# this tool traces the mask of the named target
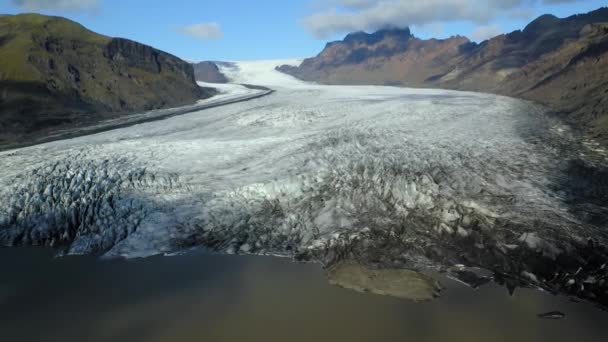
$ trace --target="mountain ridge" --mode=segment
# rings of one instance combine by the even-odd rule
[[[460,51],[458,47],[471,42],[466,37],[456,36],[445,39],[437,39],[423,40],[412,35],[409,28],[401,29],[382,30],[374,33],[359,32],[347,35],[343,41],[337,41],[328,43],[323,51],[313,58],[305,59],[299,67],[287,66],[281,66],[278,70],[292,75],[304,80],[332,84],[370,84],[384,84],[395,85],[400,84],[402,79],[408,78],[412,84],[422,85],[429,73],[438,73],[447,72],[443,65],[433,60],[446,60],[456,57]],[[421,69],[419,61],[424,59],[432,61],[424,65],[425,69]],[[359,68],[360,64],[364,64],[364,68]],[[359,76],[357,72],[362,73],[364,77]],[[416,62],[417,68],[412,67]],[[403,69],[403,65],[410,66]]]

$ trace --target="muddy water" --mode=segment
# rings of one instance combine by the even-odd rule
[[[52,258],[52,252],[44,249],[0,249],[0,332],[2,341],[435,341],[604,341],[608,335],[608,314],[585,304],[531,290],[518,289],[511,298],[505,289],[492,284],[475,291],[457,283],[441,279],[445,288],[440,299],[431,302],[417,303],[385,296],[358,293],[329,285],[320,266],[312,264],[294,264],[290,260],[268,257],[240,257],[193,253],[185,256],[161,257],[128,261],[120,260],[102,261],[88,257]],[[567,319],[554,321],[537,319],[537,314],[558,309],[567,313]]]

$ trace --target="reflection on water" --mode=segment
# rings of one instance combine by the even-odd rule
[[[0,330],[3,341],[322,341],[602,341],[608,336],[607,314],[585,304],[577,303],[531,290],[517,290],[514,297],[509,297],[505,289],[490,284],[475,291],[457,283],[442,281],[446,287],[440,299],[431,302],[417,303],[395,298],[358,293],[329,285],[320,266],[309,264],[295,264],[285,259],[266,257],[240,257],[203,254],[127,261],[120,260],[102,261],[87,257],[52,258],[52,252],[42,249],[0,249]],[[554,310],[565,311],[568,315],[565,320],[554,321],[537,319],[537,314]]]

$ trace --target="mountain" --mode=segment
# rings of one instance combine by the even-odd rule
[[[514,73],[505,84],[508,93],[538,102],[547,105],[564,114],[569,121],[584,126],[591,135],[604,141],[608,141],[608,23],[586,26],[581,32],[580,38],[566,44],[556,52],[550,53]]]
[[[499,36],[482,43],[463,57],[461,62],[454,65],[449,73],[435,75],[429,78],[428,85],[434,87],[490,92],[532,100],[547,106],[556,112],[563,114],[567,122],[583,129],[592,136],[604,142],[608,141],[608,8],[603,8],[583,15],[577,15],[562,19],[547,15],[539,17],[522,30]]]
[[[279,70],[308,81],[313,81],[328,84],[377,84],[422,86],[430,75],[445,73],[449,71],[449,61],[460,56],[470,43],[466,37],[454,37],[444,40],[422,40],[414,37],[408,28],[382,30],[372,34],[361,32],[350,34],[342,41],[328,43],[323,51],[314,58],[306,59],[299,67],[281,66]]]
[[[608,23],[608,7],[582,15],[577,15],[562,19],[549,15],[544,15],[533,21],[521,31],[515,31],[509,34],[497,36],[480,44],[463,55],[460,61],[452,67],[449,74],[435,75],[430,80],[449,86],[474,90],[491,90],[495,92],[513,93],[503,83],[512,81],[513,76],[517,77],[517,72],[537,62],[548,54],[568,54],[565,48],[573,41],[594,43],[588,40],[591,29],[582,30],[588,25]],[[556,68],[564,67],[563,63],[553,63],[553,67],[545,72],[550,72]],[[587,46],[580,46],[583,50]]]
[[[480,44],[473,43],[463,37],[455,37],[444,40],[421,40],[412,36],[408,29],[396,30],[382,30],[372,34],[360,33],[350,34],[342,41],[329,43],[321,53],[313,58],[307,59],[298,67],[281,66],[279,70],[305,80],[329,84],[371,84],[454,89],[496,93],[536,101],[564,115],[566,120],[602,141],[608,142],[608,8],[601,8],[596,11],[561,19],[551,15],[544,15],[534,20],[522,30],[497,36]]]
[[[192,66],[176,57],[148,46],[127,39],[106,37],[92,32],[75,22],[63,18],[32,14],[0,16],[0,100],[0,144],[21,143],[43,136],[54,130],[90,125],[105,119],[114,118],[134,112],[190,104],[213,94],[213,90],[200,88],[196,85]]]
[[[194,63],[193,65],[196,81],[212,83],[228,83],[228,79],[221,73],[216,63],[209,61],[202,61],[204,62]]]

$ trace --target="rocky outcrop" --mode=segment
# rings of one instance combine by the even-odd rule
[[[371,269],[357,263],[349,262],[340,262],[330,267],[327,272],[330,284],[364,293],[368,292],[381,295],[386,295],[418,302],[428,301],[438,297],[442,288],[440,284],[430,276],[415,271],[400,269]]]
[[[104,52],[104,56],[113,61],[124,63],[126,66],[145,70],[156,73],[161,73],[164,69],[176,74],[185,80],[194,81],[195,79],[193,69],[189,64],[176,57],[142,44],[127,39],[119,38],[113,38],[105,47]]]
[[[495,37],[480,44],[469,42],[466,38],[458,37],[442,40],[420,40],[409,35],[409,30],[403,30],[400,36],[391,31],[380,31],[373,34],[357,33],[354,40],[351,34],[341,42],[330,43],[318,56],[306,60],[298,67],[283,66],[278,69],[305,80],[331,84],[364,84],[397,85],[415,87],[430,87],[487,92],[529,99],[545,105],[562,114],[565,119],[600,141],[608,142],[608,18],[608,8],[601,8],[595,11],[562,19],[549,15],[544,15],[533,21],[522,30]]]
[[[212,83],[228,83],[228,80],[225,75],[221,73],[216,63],[208,61],[202,62],[193,64],[196,81]]]
[[[127,39],[106,37],[90,31],[78,24],[63,18],[31,14],[0,17],[0,130],[0,145],[23,143],[58,130],[91,125],[103,120],[135,112],[191,104],[197,100],[212,95],[212,91],[198,87],[195,82],[193,67],[188,63],[167,53]]]

